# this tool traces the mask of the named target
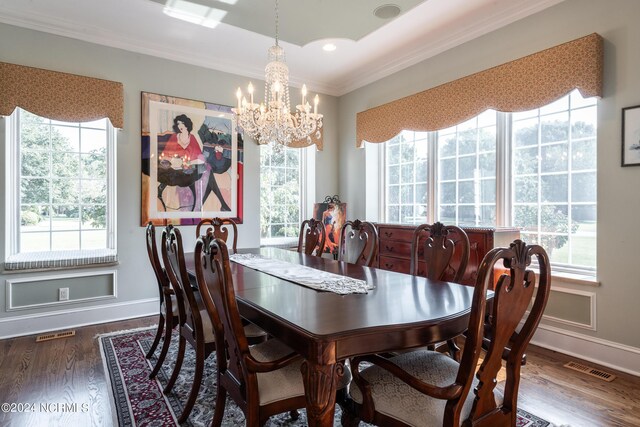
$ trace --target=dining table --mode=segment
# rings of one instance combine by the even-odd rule
[[[353,356],[382,353],[411,349],[442,342],[459,335],[467,329],[471,310],[473,287],[343,262],[272,247],[263,247],[254,249],[242,249],[237,252],[309,267],[317,270],[364,281],[371,288],[365,293],[342,294],[314,289],[232,261],[230,265],[240,314],[299,353],[304,359],[301,368],[307,402],[306,407],[309,426],[333,426],[337,386],[345,368],[343,362]],[[185,253],[185,259],[189,273],[194,274],[194,253]]]

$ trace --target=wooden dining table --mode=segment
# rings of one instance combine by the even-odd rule
[[[307,415],[309,426],[333,426],[336,397],[336,387],[343,372],[343,361],[352,356],[409,349],[441,342],[459,335],[466,330],[470,315],[473,287],[428,279],[390,271],[360,266],[276,248],[241,249],[238,253],[252,253],[366,281],[375,287],[367,293],[342,295],[331,292],[316,290],[231,262],[231,268],[240,314],[286,344],[305,358],[301,368],[307,401]],[[193,252],[184,255],[188,271],[194,272]]]

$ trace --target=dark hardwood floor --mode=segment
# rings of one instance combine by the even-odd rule
[[[96,335],[108,332],[154,325],[156,318],[143,318],[78,328],[75,336],[37,343],[34,336],[0,340],[0,402],[26,406],[29,411],[18,413],[0,413],[0,426],[66,426],[112,426],[112,421],[108,387],[104,373]],[[530,345],[527,365],[523,367],[519,401],[520,407],[557,425],[580,427],[640,426],[640,378],[603,368],[588,362],[583,363],[615,374],[619,377],[610,383],[562,367],[568,360],[581,360]]]

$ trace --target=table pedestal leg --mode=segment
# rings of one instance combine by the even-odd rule
[[[336,398],[336,392],[340,379],[344,373],[344,365],[340,363],[336,363],[321,365],[305,360],[300,368],[303,375],[304,386],[307,399],[307,411],[308,423],[310,427],[333,426]]]

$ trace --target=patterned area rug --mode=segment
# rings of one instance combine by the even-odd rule
[[[156,360],[156,356],[149,360],[144,357],[152,343],[156,328],[117,332],[98,336],[105,370],[110,380],[114,424],[121,427],[138,426],[179,426],[177,419],[182,410],[182,403],[187,397],[190,389],[194,366],[193,359],[195,351],[188,345],[181,373],[170,394],[164,395],[162,390],[171,374],[177,351],[177,339],[175,335],[165,362],[156,379],[149,381],[148,376]],[[211,355],[206,361],[204,379],[197,401],[187,421],[180,426],[209,426],[213,415],[213,408],[215,400],[215,355]],[[228,399],[222,426],[245,426],[243,413],[232,401]],[[307,426],[305,410],[300,410],[299,420],[293,421],[288,413],[271,417],[265,426]],[[519,409],[517,427],[548,427],[551,423]],[[334,426],[340,426],[340,409],[337,405]],[[158,347],[155,355],[161,351]],[[361,423],[363,427],[369,424]]]

